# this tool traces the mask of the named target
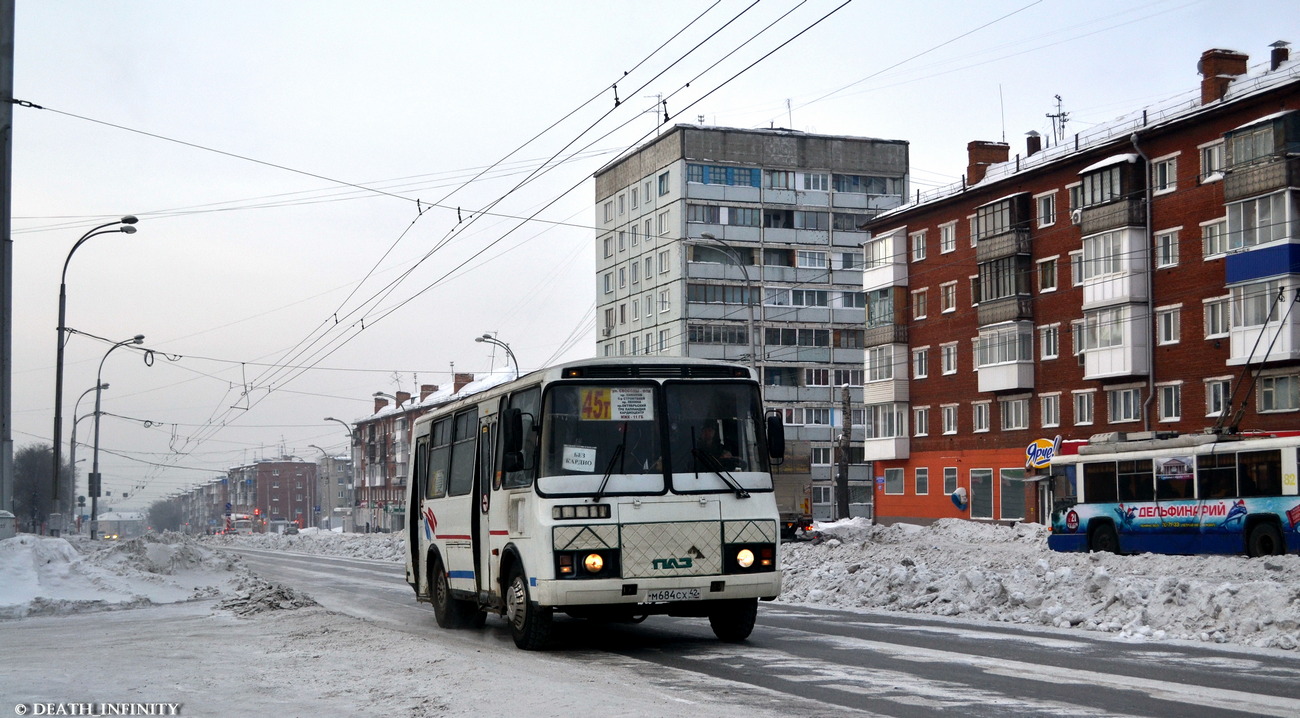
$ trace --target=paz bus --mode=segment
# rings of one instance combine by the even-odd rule
[[[1050,481],[1053,501],[1049,547],[1059,551],[1102,551],[1126,553],[1275,555],[1300,552],[1300,485],[1297,481],[1297,454],[1300,449],[1300,435],[1226,435],[1198,434],[1178,436],[1105,434],[1096,436],[1075,455],[1053,457]]]
[[[444,628],[481,627],[488,612],[503,616],[518,647],[532,651],[547,646],[556,612],[587,619],[637,622],[653,614],[707,618],[717,638],[742,642],[752,632],[759,599],[772,600],[780,593],[778,518],[770,468],[784,453],[781,417],[764,415],[757,381],[748,367],[714,361],[640,357],[583,360],[533,372],[513,381],[436,408],[413,424],[414,468],[407,489],[407,535],[406,578],[419,601],[432,603],[437,623]]]

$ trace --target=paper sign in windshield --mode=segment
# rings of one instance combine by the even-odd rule
[[[585,421],[633,421],[654,420],[653,389],[647,387],[641,388],[593,388],[581,388],[581,419]]]
[[[590,473],[595,473],[597,447],[590,447],[567,445],[563,447],[562,468],[566,470]]]

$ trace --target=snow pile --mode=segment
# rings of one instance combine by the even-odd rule
[[[1249,559],[1239,556],[1172,556],[1057,553],[1046,548],[1047,528],[1033,523],[1007,527],[950,519],[925,527],[910,525],[874,526],[861,518],[820,525],[820,539],[783,545],[783,601],[840,608],[886,610],[1108,632],[1139,639],[1185,639],[1287,649],[1300,645],[1300,555]]]
[[[317,555],[326,555],[390,561],[405,561],[405,541],[401,533],[347,534],[308,528],[295,535],[273,534],[220,535],[204,537],[203,541],[211,545],[225,547],[243,547],[287,551]]]
[[[152,536],[100,545],[24,534],[0,542],[0,619],[134,607],[177,602],[219,595],[228,589],[239,575],[248,573],[236,559],[204,547],[179,534]]]
[[[239,616],[247,616],[273,610],[289,610],[319,605],[314,599],[289,587],[276,585],[254,576],[246,576],[240,581],[235,594],[218,602],[218,608],[231,611]]]

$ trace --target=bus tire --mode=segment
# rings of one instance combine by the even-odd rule
[[[709,622],[716,637],[723,642],[736,643],[745,641],[752,632],[756,620],[757,610],[757,598],[718,601],[709,614]]]
[[[456,629],[470,627],[481,627],[484,623],[485,615],[468,601],[452,598],[445,567],[437,556],[431,558],[429,568],[430,600],[433,605],[437,625],[445,629]]]
[[[1248,556],[1254,557],[1285,554],[1285,546],[1283,538],[1277,526],[1270,522],[1262,521],[1253,525],[1248,534],[1246,546]]]
[[[1090,552],[1106,552],[1118,554],[1120,550],[1118,536],[1113,525],[1109,523],[1102,523],[1090,532],[1088,544]]]
[[[553,610],[539,605],[532,601],[527,577],[521,563],[516,562],[512,568],[507,582],[505,602],[505,617],[508,623],[512,638],[518,648],[525,650],[542,650],[549,644],[552,626]]]

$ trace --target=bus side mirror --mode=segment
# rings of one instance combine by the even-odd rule
[[[783,460],[785,455],[785,449],[784,426],[781,415],[776,413],[769,413],[766,417],[766,422],[769,457],[776,460]]]
[[[503,435],[503,452],[502,469],[507,472],[521,471],[524,467],[523,448],[524,432],[522,418],[522,411],[517,408],[511,408],[503,412],[501,423]]]

